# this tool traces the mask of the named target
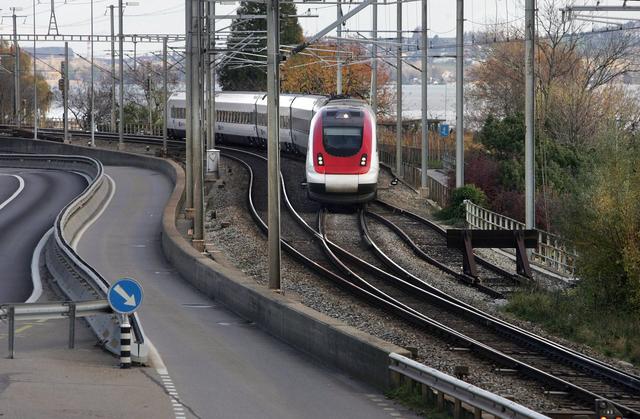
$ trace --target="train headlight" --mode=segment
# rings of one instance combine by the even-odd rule
[[[318,153],[317,158],[317,162],[319,166],[324,166],[324,162],[323,157],[321,153]]]
[[[364,154],[361,156],[360,165],[364,167],[365,165],[366,167],[367,161],[367,156],[368,155]]]

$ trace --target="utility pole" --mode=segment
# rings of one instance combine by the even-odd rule
[[[421,147],[422,151],[421,156],[421,186],[423,190],[427,188],[427,178],[429,151],[429,144],[428,107],[428,53],[428,30],[427,25],[428,19],[428,0],[422,0],[422,76],[422,92],[422,130]]]
[[[202,102],[203,96],[201,71],[202,35],[202,19],[203,15],[202,4],[200,0],[191,0],[192,13],[191,28],[191,48],[189,57],[191,61],[191,114],[192,157],[193,205],[194,210],[193,245],[200,251],[204,250],[204,187],[202,129]]]
[[[118,129],[119,133],[119,138],[118,149],[123,151],[125,147],[124,142],[124,72],[124,59],[123,44],[124,40],[123,27],[123,0],[118,0],[119,14],[119,82],[120,86],[119,95],[119,125]]]
[[[52,34],[50,33],[55,30],[55,35],[59,35],[57,21],[55,13],[55,9],[54,0],[51,0],[51,10],[50,19],[49,23],[48,34]]]
[[[167,150],[167,129],[168,111],[167,107],[168,99],[168,81],[167,48],[167,37],[164,37],[163,40],[163,131],[162,135],[163,139],[163,143],[162,154],[166,156]]]
[[[378,18],[378,10],[377,1],[372,4],[372,37],[373,41],[371,45],[371,52],[372,56],[371,65],[371,82],[370,99],[371,105],[374,115],[377,115],[377,68],[377,40]]]
[[[91,53],[90,60],[91,58],[90,83],[90,119],[91,141],[91,147],[95,147],[95,95],[94,82],[95,78],[94,74],[95,70],[94,61],[94,42],[93,38],[94,30],[94,1],[92,0],[90,2],[90,15],[91,23],[90,27],[91,35],[91,41],[90,45],[91,49]]]
[[[215,128],[216,123],[215,102],[215,81],[216,77],[215,66],[215,2],[208,2],[208,51],[207,55],[208,99],[208,115],[207,119],[208,123],[207,149],[215,149]]]
[[[403,177],[402,168],[402,139],[403,135],[402,128],[402,44],[403,40],[402,35],[402,1],[398,0],[397,3],[397,45],[396,59],[397,94],[396,113],[397,117],[396,128],[396,175],[399,177]]]
[[[464,63],[464,0],[457,0],[457,25],[456,48],[456,187],[460,187],[464,186],[464,126],[463,121]]]
[[[535,125],[535,86],[534,79],[535,45],[535,10],[536,4],[535,0],[526,0],[525,5],[525,71],[526,75],[525,90],[525,124],[526,128],[525,143],[525,224],[527,229],[531,229],[535,228]]]
[[[267,108],[268,126],[268,247],[269,269],[269,288],[278,291],[281,287],[280,277],[281,269],[280,218],[280,160],[279,137],[279,97],[280,93],[279,70],[280,58],[279,49],[280,45],[279,16],[279,0],[267,0],[267,96],[268,104]]]
[[[13,13],[12,16],[13,24],[14,46],[14,123],[20,128],[21,122],[20,113],[21,109],[20,102],[21,104],[20,91],[20,49],[17,38],[17,16],[15,12],[19,9],[15,8],[12,8]]]
[[[148,97],[148,115],[149,131],[150,135],[154,135],[153,129],[152,100],[151,74],[150,73],[151,69],[149,67],[148,70],[146,81],[146,85]]]
[[[33,42],[33,74],[34,106],[34,140],[38,140],[38,113],[37,90],[37,83],[36,64],[37,60],[36,29],[36,1],[34,0],[32,1],[33,9],[33,33],[34,37]]]
[[[336,49],[337,70],[336,93],[338,95],[342,95],[342,62],[340,52],[341,41],[342,31],[342,24],[339,24],[336,29],[337,32]],[[337,20],[340,20],[342,17],[341,0],[337,0]]]
[[[193,0],[185,0],[185,26],[186,30],[185,49],[185,72],[186,94],[185,102],[186,104],[186,121],[185,125],[186,137],[186,178],[185,207],[187,211],[193,211],[194,204],[193,199],[193,148],[192,115],[194,111],[191,106],[192,102],[192,96],[194,93],[192,90],[192,59],[191,61],[193,38]]]
[[[68,122],[68,105],[69,83],[69,51],[68,42],[65,42],[65,52],[64,63],[63,80],[64,78],[63,87],[63,108],[64,106],[63,115],[64,141],[65,143],[69,143]]]
[[[116,131],[116,84],[115,59],[115,45],[114,10],[114,5],[107,6],[110,10],[111,43],[111,133]]]

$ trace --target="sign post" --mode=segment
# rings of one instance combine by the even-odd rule
[[[129,315],[135,312],[139,307],[143,298],[142,288],[139,283],[132,279],[128,278],[122,278],[115,282],[109,289],[107,296],[109,304],[113,310],[121,315],[120,322],[120,338],[121,350],[120,354],[121,364],[121,368],[126,369],[131,367],[131,326],[129,322]]]

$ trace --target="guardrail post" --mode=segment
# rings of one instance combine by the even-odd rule
[[[436,405],[439,410],[444,410],[445,406],[445,401],[444,394],[442,391],[438,390],[437,392]]]
[[[15,336],[15,306],[8,306],[8,340],[9,358],[14,360],[15,350],[14,352]]]
[[[123,369],[127,369],[131,367],[131,327],[127,315],[121,315],[120,332],[120,346],[121,344],[120,359],[121,363],[120,367]]]
[[[462,405],[461,401],[457,398],[455,398],[454,403],[454,419],[461,419],[463,416]]]
[[[74,349],[75,345],[75,328],[76,308],[76,304],[73,302],[69,302],[69,341],[68,346],[69,344],[69,349]]]
[[[473,416],[474,414],[474,419],[481,419],[482,417],[482,410],[479,408],[475,407],[474,409]]]

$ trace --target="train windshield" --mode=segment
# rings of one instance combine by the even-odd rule
[[[359,152],[362,146],[362,129],[355,127],[325,127],[323,130],[323,144],[326,151],[333,156],[342,157],[347,157],[352,156]]]

